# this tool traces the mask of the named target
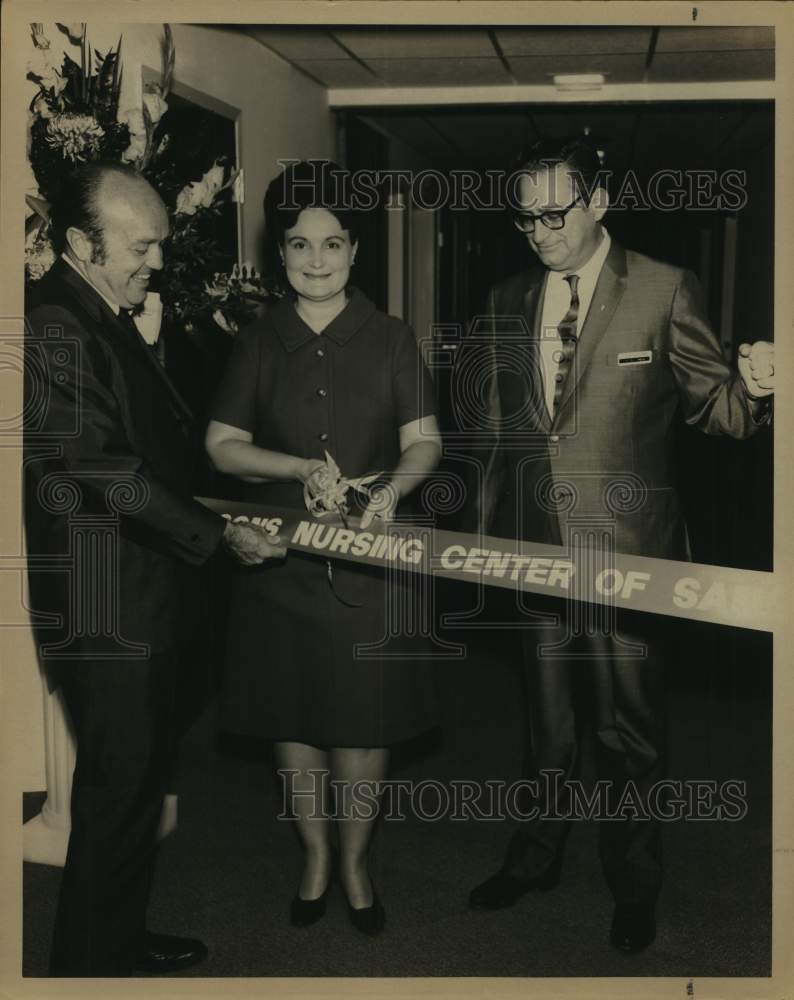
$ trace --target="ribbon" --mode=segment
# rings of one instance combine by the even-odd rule
[[[289,548],[329,559],[392,567],[401,570],[506,589],[552,596],[692,620],[772,632],[785,612],[772,573],[614,553],[597,553],[585,547],[548,545],[432,528],[424,523],[401,521],[373,525],[362,532],[359,518],[348,517],[346,526],[339,517],[318,519],[297,510],[200,497],[196,500],[230,520],[257,524]]]

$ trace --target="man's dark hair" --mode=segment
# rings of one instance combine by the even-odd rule
[[[547,137],[539,139],[521,151],[514,163],[513,174],[531,173],[546,169],[553,169],[560,164],[565,165],[572,176],[577,190],[588,204],[598,186],[606,187],[607,171],[603,169],[597,150],[592,141],[582,136],[574,137]]]
[[[264,201],[266,229],[282,247],[286,231],[294,227],[301,212],[307,208],[324,208],[336,218],[342,229],[349,231],[351,242],[355,243],[357,238],[357,214],[353,207],[351,175],[332,161],[322,160],[311,160],[290,164],[268,187]]]
[[[51,206],[50,217],[51,238],[56,253],[62,253],[66,247],[66,234],[69,228],[74,227],[83,231],[93,244],[92,262],[100,264],[104,262],[105,249],[103,228],[100,218],[98,199],[98,190],[103,180],[111,174],[139,180],[142,176],[131,166],[123,163],[98,161],[80,166],[63,179],[56,202]]]

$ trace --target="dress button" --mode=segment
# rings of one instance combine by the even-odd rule
[[[563,377],[564,377],[561,373],[557,373],[555,376],[555,381],[559,383],[563,381]]]
[[[324,357],[325,353],[323,348],[318,348],[315,353],[318,358],[320,358]]]
[[[329,436],[327,433],[323,432],[318,435],[320,441],[325,442],[327,441]]]
[[[558,443],[560,439],[558,434],[554,434],[549,436],[551,437],[549,438],[550,442],[554,443]]]
[[[318,388],[317,391],[317,395],[322,398],[326,397],[327,395],[327,391],[323,388]]]

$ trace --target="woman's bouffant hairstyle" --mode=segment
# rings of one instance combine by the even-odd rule
[[[342,228],[349,231],[351,242],[357,242],[357,214],[352,205],[351,174],[329,160],[310,160],[290,164],[269,185],[264,201],[266,232],[279,246],[283,246],[286,231],[295,226],[302,210],[309,208],[324,208],[336,217]]]

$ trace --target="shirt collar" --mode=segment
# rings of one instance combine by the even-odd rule
[[[611,241],[608,231],[602,226],[603,236],[597,248],[588,260],[580,267],[574,271],[568,273],[578,275],[580,280],[594,285],[609,252]],[[568,275],[562,272],[550,272],[556,280],[563,281]]]
[[[60,255],[64,261],[100,296],[117,317],[120,313],[120,306],[111,300],[98,289],[94,283],[90,281],[83,271],[72,261],[65,252]]]

